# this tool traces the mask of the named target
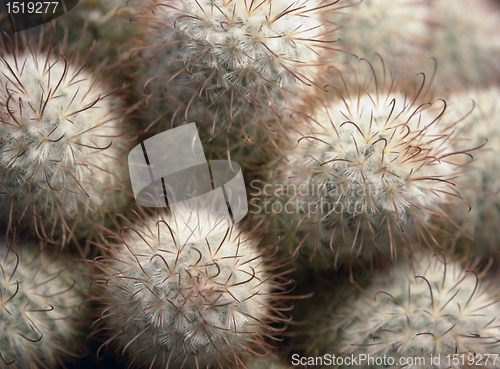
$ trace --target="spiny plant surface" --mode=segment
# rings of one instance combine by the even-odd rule
[[[76,269],[69,270],[70,265],[63,255],[49,255],[40,251],[35,244],[22,244],[21,248],[9,249],[2,240],[0,244],[0,321],[0,368],[29,369],[55,367],[69,357],[78,355],[78,351],[81,347],[79,328],[83,316],[81,308],[85,297],[83,286],[74,286],[82,283],[82,277]]]
[[[377,251],[383,251],[393,261],[396,257],[398,245],[416,238],[422,246],[438,247],[434,238],[436,230],[429,221],[433,215],[448,219],[439,206],[461,196],[453,183],[462,171],[458,157],[462,152],[454,149],[455,132],[454,127],[459,119],[447,119],[446,104],[443,100],[427,100],[399,92],[396,86],[387,89],[363,90],[338,97],[307,119],[306,126],[295,128],[295,148],[284,153],[287,159],[271,164],[273,178],[266,191],[271,194],[267,208],[277,229],[294,238],[290,244],[297,249],[304,247],[303,252],[311,257],[318,253],[318,261],[329,267],[348,258],[373,257]]]
[[[464,174],[457,182],[464,187],[464,196],[468,203],[453,208],[453,216],[466,232],[473,236],[472,249],[473,254],[497,253],[500,239],[498,228],[500,221],[500,176],[500,163],[499,159],[500,149],[500,89],[493,87],[486,89],[457,93],[449,99],[449,111],[456,115],[457,119],[462,118],[459,123],[460,133],[458,137],[480,149],[473,153],[473,158],[464,158],[471,163],[464,168]]]
[[[270,0],[258,2],[217,0],[213,1],[176,0],[159,2],[156,6],[145,5],[139,10],[143,15],[147,34],[141,44],[142,54],[152,60],[148,64],[145,91],[151,104],[160,108],[160,118],[154,119],[153,124],[164,116],[172,123],[196,120],[200,124],[204,124],[206,132],[213,136],[227,129],[248,142],[268,135],[270,125],[277,129],[275,121],[279,121],[282,109],[314,93],[315,89],[323,86],[316,83],[323,69],[321,56],[334,51],[330,39],[332,30],[322,18],[322,12],[334,5],[325,1],[311,0],[306,1]],[[139,64],[149,60],[139,58]]]
[[[122,164],[120,142],[124,130],[120,128],[117,102],[110,96],[111,92],[99,84],[99,77],[84,69],[85,65],[52,53],[51,48],[44,50],[32,45],[12,53],[7,40],[2,40],[8,44],[2,51],[0,62],[3,72],[0,77],[0,191],[3,207],[10,217],[10,229],[20,219],[26,220],[26,224],[31,223],[40,238],[65,244],[80,221],[87,225],[86,219],[97,219],[104,208],[114,206],[124,200],[113,195],[115,189],[124,192],[124,186],[118,181]]]
[[[425,361],[404,366],[408,368],[473,368],[485,366],[492,368],[500,368],[500,363],[493,360],[500,352],[498,344],[500,311],[498,281],[494,278],[490,278],[484,269],[478,273],[473,270],[477,267],[456,258],[445,259],[442,255],[429,254],[416,254],[411,262],[398,262],[387,274],[380,272],[365,282],[356,295],[342,301],[330,294],[337,303],[311,316],[316,322],[312,325],[318,329],[311,336],[310,349],[317,348],[321,354],[335,352],[345,357],[352,354],[356,357],[363,354],[376,358],[386,357],[385,363],[366,363],[361,367],[378,368],[402,368],[400,360],[425,358]],[[441,359],[438,366],[430,363],[431,355]],[[455,353],[460,362],[452,361]],[[487,355],[492,355],[486,364]],[[322,327],[317,323],[321,321]]]
[[[272,317],[276,296],[270,290],[280,287],[269,272],[270,267],[264,263],[266,257],[255,248],[257,241],[233,228],[225,229],[206,221],[211,217],[204,211],[200,218],[200,227],[212,226],[215,232],[204,239],[188,241],[184,244],[178,244],[173,220],[146,220],[139,223],[127,233],[123,232],[121,248],[113,252],[112,257],[101,260],[97,263],[103,271],[104,286],[99,299],[104,307],[100,316],[102,330],[110,331],[112,336],[105,345],[115,340],[123,354],[127,351],[132,363],[140,366],[165,368],[169,366],[190,368],[227,367],[242,367],[241,358],[248,356],[253,350],[266,353],[268,348],[262,337],[272,331],[268,323],[277,320]]]

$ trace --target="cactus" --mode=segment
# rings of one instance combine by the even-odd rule
[[[342,95],[310,118],[306,118],[305,127],[296,127],[295,148],[285,152],[286,160],[275,161],[270,167],[274,170],[267,177],[275,176],[267,190],[274,193],[270,202],[282,203],[275,209],[286,209],[289,215],[283,211],[273,214],[275,229],[294,234],[291,247],[306,249],[304,253],[312,258],[317,254],[317,261],[327,267],[340,264],[343,260],[360,256],[372,258],[379,250],[395,260],[398,246],[418,238],[420,245],[438,247],[433,235],[438,231],[429,224],[432,215],[448,218],[441,209],[442,205],[460,196],[454,188],[454,181],[461,172],[459,154],[467,151],[454,149],[456,120],[447,118],[445,101],[431,101],[398,92],[398,87],[393,85],[384,92],[383,86],[363,92],[364,86],[357,92]]]
[[[175,0],[159,2],[156,6],[144,6],[141,10],[147,34],[139,46],[145,57],[139,59],[138,65],[148,64],[145,90],[151,103],[159,109],[159,114],[150,126],[164,117],[174,125],[195,120],[213,137],[226,129],[248,142],[268,136],[270,125],[278,130],[281,111],[290,105],[299,102],[307,95],[314,95],[315,88],[324,86],[316,83],[324,68],[321,56],[332,49],[329,39],[332,30],[322,18],[322,12],[333,5],[323,1],[266,0],[257,4],[241,0],[233,1],[222,0],[212,1]]]
[[[431,16],[428,21],[434,25],[431,30],[432,40],[426,53],[420,53],[419,64],[427,64],[426,60],[421,61],[421,57],[427,58],[434,57],[437,61],[437,71],[433,87],[442,91],[453,92],[462,87],[479,87],[488,85],[493,80],[499,81],[500,75],[500,29],[498,21],[500,14],[498,6],[487,0],[460,0],[451,2],[444,0],[434,0],[431,6]]]
[[[500,121],[500,88],[493,87],[488,89],[457,93],[449,99],[449,111],[454,113],[457,119],[461,119],[459,124],[460,130],[459,141],[464,140],[481,149],[474,153],[473,159],[464,169],[464,175],[458,180],[458,184],[464,187],[464,197],[468,203],[454,208],[452,216],[467,233],[474,237],[471,247],[474,254],[486,254],[497,253],[500,236],[498,229],[500,222],[500,178],[498,174],[500,170],[499,156],[500,152],[500,129],[498,125]],[[466,240],[460,239],[463,244]]]
[[[328,19],[333,22],[342,24],[338,31],[341,45],[350,46],[347,50],[359,58],[374,59],[376,54],[383,59],[391,74],[401,74],[404,68],[416,74],[421,67],[415,63],[415,59],[421,62],[420,57],[423,53],[425,46],[429,43],[430,33],[429,19],[430,15],[429,0],[365,0],[361,1],[349,1],[343,10],[343,21],[338,14],[330,14]],[[331,62],[348,72],[350,67],[346,66],[342,67],[342,63],[351,63],[356,71],[360,70],[353,57],[346,53],[336,53],[337,58]]]
[[[62,360],[72,356],[76,356],[81,348],[81,323],[83,314],[81,308],[85,298],[84,291],[81,287],[82,277],[79,272],[60,255],[50,255],[39,250],[37,245],[26,242],[14,248],[7,247],[3,241],[0,245],[0,313],[0,367],[18,369],[55,368]]]
[[[122,232],[122,247],[113,251],[111,257],[99,260],[98,264],[103,271],[102,280],[105,284],[99,299],[103,307],[98,326],[111,332],[112,337],[106,341],[105,346],[115,340],[120,350],[127,351],[133,362],[150,367],[163,367],[170,365],[187,368],[224,367],[241,367],[243,358],[255,350],[267,352],[268,346],[263,340],[263,336],[274,330],[267,324],[276,320],[272,315],[277,297],[271,290],[280,287],[270,273],[271,266],[266,264],[265,252],[259,252],[251,235],[232,228],[228,229],[206,221],[211,218],[208,212],[201,211],[199,228],[208,227],[214,230],[208,237],[198,240],[194,237],[185,243],[179,243],[177,236],[183,232],[171,218],[155,220],[151,218],[140,222],[128,232]]]
[[[455,368],[476,367],[470,362],[498,369],[499,363],[494,364],[493,355],[486,364],[487,355],[500,354],[498,346],[500,310],[498,284],[496,279],[488,277],[487,269],[478,272],[474,272],[475,265],[469,265],[455,257],[446,259],[443,255],[424,254],[415,256],[411,262],[399,262],[387,273],[378,273],[362,286],[357,285],[360,292],[342,301],[338,295],[330,294],[331,304],[321,311],[315,310],[312,316],[314,322],[321,321],[323,325],[311,334],[310,349],[315,348],[320,355],[335,353],[339,356],[350,357],[371,356],[375,363],[358,361],[358,365],[373,368],[398,368],[407,363],[399,360],[422,360],[404,367],[413,368]],[[431,356],[440,358],[440,364],[431,361]],[[311,328],[318,327],[316,322]]]
[[[117,45],[121,45],[127,42],[130,38],[135,36],[135,29],[127,24],[131,17],[128,11],[130,6],[134,5],[138,1],[134,0],[80,0],[78,4],[69,12],[56,20],[56,30],[58,38],[65,40],[67,44],[83,53],[87,53],[90,47],[108,60],[106,64],[110,65],[122,59],[126,59],[126,52],[122,53]]]
[[[53,55],[50,48],[45,50],[27,43],[23,49],[11,52],[8,42],[4,40],[7,46],[3,50],[0,62],[3,72],[0,76],[0,190],[3,206],[10,218],[9,229],[13,228],[19,218],[26,224],[31,223],[39,237],[54,242],[67,243],[78,226],[88,226],[90,220],[99,221],[103,210],[124,202],[125,197],[116,191],[124,192],[124,186],[118,181],[122,168],[121,153],[123,149],[123,130],[120,126],[119,102],[112,98],[109,91],[99,84],[98,78],[84,69],[85,65],[66,58]]]

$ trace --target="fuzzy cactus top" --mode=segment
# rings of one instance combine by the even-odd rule
[[[117,147],[122,130],[119,126],[116,103],[109,97],[109,92],[100,85],[98,79],[73,61],[36,50],[12,54],[3,54],[0,63],[4,71],[0,76],[0,192],[4,206],[12,217],[29,218],[36,223],[39,235],[43,238],[52,238],[55,229],[50,226],[56,223],[67,232],[73,227],[72,220],[80,218],[81,214],[92,213],[109,198],[110,191],[117,186],[116,175],[120,162]]]
[[[500,337],[500,320],[499,290],[497,281],[488,277],[486,273],[477,273],[465,267],[463,261],[447,260],[441,255],[416,255],[411,263],[400,262],[394,266],[388,275],[380,273],[373,277],[357,294],[340,303],[332,310],[319,312],[325,319],[320,318],[322,322],[329,321],[320,330],[315,332],[314,345],[324,352],[335,350],[340,355],[350,356],[369,355],[374,358],[381,358],[378,362],[369,364],[366,360],[361,367],[372,368],[398,368],[414,360],[407,368],[470,368],[479,363],[489,368],[500,368],[500,363],[494,356],[500,354],[498,343]],[[440,365],[430,362],[431,355],[440,358]],[[457,353],[458,362],[452,355]],[[393,359],[381,360],[385,356]]]
[[[391,259],[395,258],[398,237],[415,236],[432,239],[431,230],[426,225],[433,214],[439,214],[439,206],[450,199],[449,195],[454,194],[453,181],[460,171],[453,145],[455,120],[448,120],[445,113],[446,104],[439,100],[420,105],[406,95],[396,92],[378,92],[343,96],[342,100],[331,103],[317,113],[308,123],[307,128],[296,128],[296,148],[287,152],[287,161],[273,166],[275,175],[274,184],[295,185],[296,191],[283,193],[282,187],[274,186],[289,209],[294,208],[296,236],[295,246],[307,245],[324,255],[330,255],[332,249],[340,261],[347,256],[373,255],[373,247],[391,254]]]
[[[169,362],[188,368],[215,365],[237,367],[241,365],[240,356],[244,357],[255,344],[260,351],[263,347],[261,340],[272,304],[271,288],[275,285],[270,278],[263,257],[255,247],[255,241],[233,229],[213,234],[204,239],[189,241],[183,245],[176,242],[174,221],[168,220],[171,230],[164,221],[148,220],[124,236],[121,249],[116,250],[103,268],[107,284],[100,299],[107,307],[103,310],[102,318],[122,347],[126,349],[134,361],[163,368]]]
[[[242,137],[247,139],[256,133],[254,125],[258,123],[262,130],[288,104],[296,89],[311,87],[318,77],[322,51],[329,49],[328,36],[320,16],[321,11],[332,4],[315,0],[269,0],[258,2],[217,0],[213,1],[176,0],[159,2],[155,7],[145,6],[144,10],[148,21],[148,34],[142,46],[149,52],[144,54],[151,58],[145,90],[147,94],[164,100],[162,117],[168,113],[171,118],[206,120],[213,135],[230,126]]]

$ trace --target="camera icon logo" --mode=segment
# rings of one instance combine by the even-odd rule
[[[205,156],[195,123],[191,123],[163,132],[146,140],[132,149],[128,158],[130,177],[134,196],[138,204],[145,207],[158,208],[169,207],[173,218],[179,231],[178,235],[182,243],[205,238],[210,234],[228,229],[243,219],[248,211],[247,195],[241,168],[237,162],[221,160],[211,160],[209,165]],[[200,219],[208,216],[209,219]]]
[[[3,0],[3,10],[7,15],[11,26],[12,32],[16,33],[20,31],[35,27],[55,19],[65,14],[74,8],[78,4],[79,0]]]

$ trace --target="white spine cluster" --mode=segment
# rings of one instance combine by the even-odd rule
[[[105,307],[100,317],[105,329],[111,331],[113,336],[107,343],[115,338],[134,361],[163,368],[169,363],[177,367],[194,368],[221,366],[241,367],[241,357],[245,357],[252,349],[267,350],[262,338],[268,327],[274,298],[271,290],[277,285],[272,279],[262,255],[256,248],[255,242],[233,228],[211,235],[204,239],[190,241],[180,245],[176,240],[174,222],[148,220],[137,226],[122,238],[123,245],[113,253],[113,257],[102,263],[103,277],[106,285],[100,298]],[[200,226],[208,226],[210,222],[205,223],[202,214]]]
[[[68,234],[82,217],[97,213],[97,209],[109,199],[112,190],[120,187],[116,178],[121,163],[117,146],[123,131],[119,126],[116,103],[109,97],[109,93],[99,83],[98,78],[84,70],[82,66],[62,57],[54,57],[50,52],[38,50],[2,54],[0,62],[3,72],[0,77],[0,192],[4,206],[12,219],[28,218],[33,222],[40,238],[56,239],[61,234]]]
[[[217,0],[177,0],[173,1],[160,1],[153,9],[153,5],[143,7],[149,33],[145,41],[146,56],[153,60],[148,65],[148,80],[144,87],[149,96],[162,100],[162,115],[172,119],[206,121],[212,136],[229,127],[243,139],[248,140],[262,133],[264,126],[277,117],[282,109],[293,100],[297,88],[304,92],[308,87],[313,89],[321,69],[321,55],[331,47],[327,40],[329,31],[323,24],[320,13],[332,5],[318,0],[267,0],[260,2]]]
[[[290,185],[293,191],[288,193],[289,188],[275,187],[276,192],[286,203],[281,209],[294,209],[295,234],[301,238],[299,246],[303,244],[325,256],[332,255],[330,248],[341,261],[347,254],[354,258],[362,253],[369,257],[374,256],[372,246],[391,254],[391,259],[395,258],[398,239],[404,240],[409,236],[416,236],[423,241],[433,242],[432,229],[427,224],[433,214],[440,214],[440,205],[450,200],[450,195],[456,195],[453,183],[460,170],[453,145],[455,120],[448,121],[445,113],[446,104],[439,100],[421,105],[410,97],[394,91],[387,93],[378,92],[344,96],[341,101],[332,103],[313,117],[306,128],[297,128],[300,132],[296,137],[298,144],[295,149],[289,151],[283,165],[275,164],[275,183]]]
[[[57,256],[50,256],[37,250],[37,245],[25,244],[20,248],[8,249],[3,241],[0,245],[0,322],[0,368],[25,369],[35,369],[41,367],[56,367],[61,359],[77,352],[77,340],[80,309],[85,297],[75,284],[81,282],[81,277]]]
[[[471,368],[480,363],[490,368],[499,368],[499,364],[490,359],[486,365],[487,354],[491,358],[500,353],[498,342],[500,338],[500,320],[499,288],[495,279],[490,279],[483,273],[478,273],[466,268],[461,261],[446,261],[442,255],[425,254],[416,256],[411,263],[400,263],[393,267],[389,275],[379,274],[372,278],[368,287],[362,289],[357,297],[352,297],[338,305],[336,309],[322,312],[329,316],[329,323],[315,333],[317,346],[321,350],[331,352],[332,348],[331,343],[335,344],[335,350],[341,355],[358,356],[362,354],[381,359],[386,357],[385,364],[380,360],[376,363],[371,363],[369,368],[401,368],[401,358],[415,360],[414,364],[404,366],[410,368]],[[440,358],[440,365],[435,361],[431,363],[431,356]],[[459,362],[453,359],[455,355],[460,358]],[[415,361],[422,357],[425,361]]]

